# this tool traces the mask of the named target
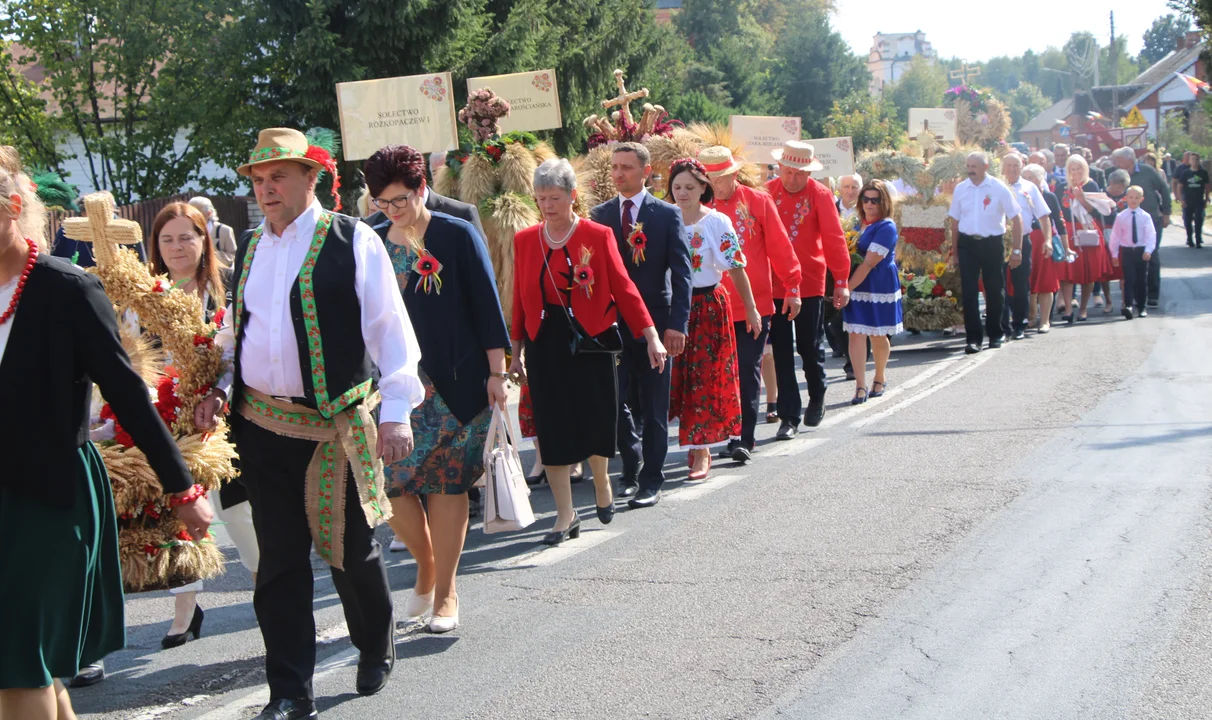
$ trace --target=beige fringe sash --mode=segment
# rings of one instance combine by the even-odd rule
[[[371,412],[380,400],[377,392],[358,405],[347,408],[329,419],[322,416],[318,410],[276,399],[246,387],[237,411],[242,417],[264,429],[282,436],[319,442],[306,470],[305,500],[309,525],[316,552],[332,567],[343,570],[343,543],[345,519],[345,469],[347,465],[353,473],[357,489],[357,496],[368,524],[372,528],[391,517],[391,507],[386,496],[382,462],[376,455],[377,431]]]

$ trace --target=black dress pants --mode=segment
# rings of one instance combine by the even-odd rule
[[[1120,253],[1120,262],[1123,269],[1123,308],[1130,308],[1134,306],[1139,310],[1146,308],[1147,294],[1147,278],[1148,264],[1143,259],[1144,247],[1123,247]]]
[[[803,298],[801,310],[794,321],[789,321],[783,313],[783,300],[775,299],[775,312],[770,321],[770,336],[778,389],[777,413],[781,420],[798,424],[802,416],[803,407],[795,365],[795,352],[801,357],[810,400],[823,401],[826,389],[822,341],[824,334],[824,297]]]
[[[959,237],[958,256],[963,297],[963,311],[967,342],[980,347],[986,330],[991,341],[1002,339],[1001,323],[1004,304],[1004,245],[1001,237],[975,237],[960,233]],[[979,306],[979,286],[983,280],[986,302],[985,328],[981,324]]]
[[[672,371],[671,364],[678,360],[671,357],[661,372],[653,369],[649,361],[647,341],[637,340],[629,329],[620,323],[620,329],[624,337],[624,348],[617,367],[619,407],[617,430],[617,447],[622,460],[624,482],[637,481],[642,489],[660,490],[665,480],[663,469],[668,451],[668,419]],[[652,312],[658,333],[662,334],[667,322],[668,310]]]
[[[241,460],[241,480],[247,488],[261,554],[253,603],[266,648],[266,672],[271,698],[314,698],[312,683],[316,655],[313,604],[312,540],[305,508],[305,474],[317,442],[284,437],[257,426],[238,415],[232,415],[233,432]],[[355,483],[347,465],[343,570],[330,569],[333,583],[342,603],[352,643],[367,658],[386,657],[393,639],[394,621],[386,569],[380,548],[358,502]]]
[[[1202,234],[1202,229],[1205,217],[1206,209],[1206,205],[1202,203],[1198,204],[1194,204],[1188,201],[1182,209],[1182,214],[1184,226],[1186,234],[1186,240],[1188,244],[1196,243],[1202,245],[1203,241]]]
[[[1013,297],[1008,299],[1004,306],[1002,314],[1002,330],[1004,335],[1011,335],[1017,331],[1026,329],[1027,325],[1030,294],[1030,281],[1032,257],[1032,244],[1030,236],[1026,235],[1023,239],[1022,248],[1022,262],[1018,268],[1010,268],[1008,263],[1004,266],[1008,269],[1013,290]]]
[[[1160,215],[1154,221],[1157,241],[1155,249],[1148,264],[1147,283],[1148,302],[1158,302],[1160,291],[1160,272],[1161,268],[1160,257],[1160,247],[1162,243],[1163,231]]]
[[[761,332],[757,338],[747,331],[745,321],[734,322],[734,329],[736,338],[742,421],[741,444],[752,451],[755,443],[755,432],[760,404],[762,358],[771,324],[771,318],[763,315]],[[798,398],[798,387],[796,393]]]

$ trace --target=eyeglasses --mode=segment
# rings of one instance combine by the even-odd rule
[[[863,203],[872,204],[879,204],[881,200],[880,196],[867,196],[865,195],[861,197]]]
[[[393,207],[398,210],[402,210],[406,208],[412,197],[416,195],[415,191],[404,196],[400,196],[389,200],[382,200],[378,198],[374,198],[370,201],[373,206],[381,210],[386,210],[388,206]]]

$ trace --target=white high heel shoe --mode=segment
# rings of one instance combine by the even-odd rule
[[[456,611],[454,615],[449,617],[437,616],[431,616],[429,624],[429,631],[435,634],[439,634],[451,632],[459,626],[458,603],[458,598],[456,594]]]
[[[407,619],[414,619],[432,614],[434,599],[434,592],[432,589],[429,593],[422,595],[418,595],[414,589],[406,603],[404,613]]]

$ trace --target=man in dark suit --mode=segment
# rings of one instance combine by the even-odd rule
[[[681,213],[677,207],[656,199],[644,189],[652,170],[649,151],[639,143],[622,143],[614,147],[612,158],[612,179],[620,195],[592,209],[591,219],[613,229],[624,262],[672,358],[684,351],[691,298],[691,266]],[[623,463],[622,485],[618,496],[628,498],[630,508],[650,507],[658,503],[664,479],[663,467],[667,453],[671,369],[653,370],[649,362],[645,343],[624,327],[624,348],[618,369],[620,403],[618,444]],[[634,414],[642,418],[643,440],[637,435]],[[635,386],[639,386],[636,403],[626,401]]]

